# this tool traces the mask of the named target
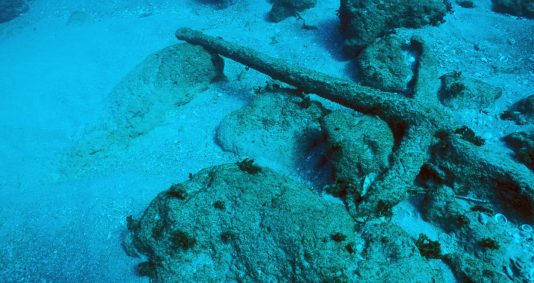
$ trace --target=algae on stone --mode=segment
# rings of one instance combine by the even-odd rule
[[[410,54],[408,49],[409,45],[399,37],[394,35],[390,35],[379,39],[364,49],[357,58],[358,68],[358,78],[363,85],[373,87],[385,91],[402,93],[408,90],[410,82],[414,76],[413,71],[415,61],[414,54]]]
[[[354,54],[358,52],[378,38],[390,33],[396,28],[404,27],[411,28],[418,28],[429,24],[436,25],[442,22],[444,17],[448,11],[449,5],[446,0],[431,0],[427,1],[411,0],[395,0],[391,1],[373,0],[341,0],[340,7],[338,13],[341,23],[341,31],[345,39],[344,43],[346,51],[350,54]]]
[[[529,185],[523,186],[507,180],[508,173],[506,173],[510,168],[514,168],[514,172],[521,172],[525,170],[525,182],[532,183],[532,171],[521,165],[511,161],[507,156],[497,155],[495,151],[490,148],[481,147],[476,151],[472,150],[468,151],[461,151],[454,149],[462,145],[471,144],[471,142],[457,139],[453,142],[458,145],[451,145],[450,142],[442,142],[433,147],[432,152],[432,158],[428,164],[433,168],[432,173],[439,184],[443,184],[455,188],[471,188],[470,192],[480,198],[490,200],[497,205],[508,215],[527,221],[527,223],[532,224],[534,220],[531,216],[534,215],[534,190],[529,189]],[[474,161],[482,155],[487,161],[483,163],[478,163]],[[495,170],[488,165],[493,164]]]
[[[312,190],[264,167],[261,172],[252,175],[242,171],[233,163],[205,169],[194,175],[192,179],[181,184],[189,196],[185,201],[173,198],[164,191],[155,198],[139,220],[140,228],[132,232],[131,244],[148,257],[155,267],[153,279],[159,282],[204,282],[215,281],[300,282],[349,281],[356,268],[354,255],[347,250],[346,246],[354,242],[354,223],[342,204],[328,201]],[[337,233],[347,236],[341,242],[332,240],[330,236]],[[223,211],[212,206],[215,200],[226,203]],[[162,227],[161,237],[154,237],[154,227]]]
[[[315,191],[265,167],[259,173],[252,175],[242,171],[233,163],[204,169],[180,185],[186,190],[189,197],[185,200],[174,199],[166,192],[160,193],[152,202],[138,221],[140,227],[130,232],[126,246],[132,246],[148,257],[150,272],[143,272],[157,282],[241,281],[278,282],[444,282],[443,272],[437,265],[421,256],[413,239],[397,225],[377,220],[370,220],[360,225],[356,224],[342,204],[328,200]],[[212,206],[214,200],[225,203],[224,211]],[[161,236],[154,237],[154,229],[161,230]]]
[[[413,239],[403,230],[399,226],[389,223],[374,223],[372,221],[365,223],[361,230],[361,236],[365,243],[363,254],[364,259],[358,262],[358,269],[355,282],[444,282],[444,277],[442,272],[438,266],[427,260],[420,254]]]
[[[300,106],[302,99],[282,92],[274,93],[268,92],[257,95],[247,106],[228,115],[221,123],[217,131],[217,140],[224,150],[230,151],[242,158],[251,158],[274,169],[284,169],[297,167],[307,154],[310,147],[321,136],[320,119],[324,114],[325,110],[317,103],[312,103],[306,108]]]
[[[335,111],[323,117],[322,128],[326,137],[327,146],[329,146],[329,156],[334,168],[335,180],[339,182],[354,184],[361,188],[366,176],[371,174],[378,175],[388,166],[388,159],[393,149],[394,141],[393,134],[387,123],[375,117],[341,111]]]
[[[221,77],[223,69],[223,62],[221,58],[208,52],[201,47],[187,44],[178,44],[166,48],[148,57],[130,73],[126,77],[112,92],[111,96],[113,101],[111,106],[114,120],[118,131],[129,138],[133,138],[146,133],[164,121],[165,115],[177,107],[191,101],[195,95],[207,89],[209,83]]]
[[[495,154],[484,147],[478,147],[469,142],[462,140],[461,136],[454,133],[461,126],[456,123],[450,112],[442,108],[437,102],[437,94],[439,87],[439,80],[428,48],[421,39],[411,38],[418,46],[421,54],[413,96],[408,98],[366,87],[276,59],[248,48],[187,28],[181,28],[176,31],[176,37],[189,43],[201,45],[216,53],[227,57],[295,87],[302,92],[316,94],[322,97],[365,114],[378,116],[395,129],[398,135],[398,145],[390,159],[390,165],[387,171],[372,182],[368,193],[364,199],[358,199],[357,209],[353,214],[365,217],[373,217],[385,207],[390,207],[407,198],[408,194],[422,168],[429,164],[438,171],[442,181],[448,183],[455,183],[474,188],[480,193],[501,205],[502,209],[517,219],[527,219],[530,224],[534,213],[534,192],[532,172],[523,166],[510,162],[509,158]]]
[[[440,101],[445,105],[453,109],[469,108],[479,110],[491,106],[496,100],[502,96],[502,89],[498,88],[476,79],[466,77],[460,72],[455,71],[444,75],[441,77],[442,81],[442,88],[440,94]]]
[[[134,139],[146,134],[163,123],[168,116],[176,112],[180,106],[189,102],[199,93],[205,90],[211,82],[223,77],[223,63],[222,58],[207,51],[201,47],[188,44],[178,44],[163,49],[149,56],[132,70],[112,91],[109,98],[109,104],[106,114],[96,126],[86,130],[72,153],[74,167],[85,167],[87,163],[100,159],[105,159],[112,152],[116,151],[120,152],[125,150]]]

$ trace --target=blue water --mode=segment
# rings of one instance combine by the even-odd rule
[[[178,112],[166,117],[154,129],[128,143],[105,146],[109,151],[97,158],[84,159],[72,153],[92,142],[86,135],[107,121],[115,87],[149,55],[177,42],[173,33],[180,27],[190,27],[333,76],[353,81],[357,75],[343,50],[336,13],[338,1],[319,0],[317,6],[301,14],[314,29],[302,29],[303,21],[293,16],[279,23],[268,22],[266,15],[272,4],[265,0],[232,1],[227,5],[215,5],[192,0],[162,1],[121,0],[103,1],[31,0],[27,11],[10,21],[0,24],[0,282],[148,282],[147,278],[136,275],[135,266],[140,260],[127,256],[121,245],[126,232],[126,215],[139,217],[153,198],[171,184],[187,180],[189,174],[210,166],[236,161],[239,157],[220,148],[215,139],[216,129],[224,117],[247,104],[253,97],[254,87],[263,85],[268,77],[253,71],[248,72],[238,63],[226,60],[225,73],[228,80],[211,85]],[[473,11],[462,10],[456,5],[457,12],[449,16],[445,25],[424,31],[438,57],[440,73],[460,68],[466,73],[504,89],[503,95],[491,110],[492,117],[480,119],[476,110],[455,113],[460,121],[475,121],[474,126],[495,149],[508,153],[498,139],[502,134],[519,129],[516,125],[495,126],[496,116],[513,103],[534,90],[534,55],[532,34],[534,30],[532,20],[495,14],[486,1],[481,1]],[[438,228],[422,220],[414,206],[404,203],[397,223],[415,238],[421,231],[435,237],[440,233]],[[322,182],[282,165],[280,170],[310,185]],[[472,43],[480,44],[486,53],[473,55]],[[265,157],[264,162],[278,162]]]

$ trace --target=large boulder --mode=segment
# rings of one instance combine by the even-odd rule
[[[251,158],[274,169],[280,169],[285,171],[295,169],[308,154],[311,146],[321,135],[320,120],[325,111],[320,104],[281,92],[265,92],[258,95],[245,107],[228,115],[221,123],[217,132],[217,140],[223,149],[234,153],[242,158]]]
[[[168,190],[161,193],[154,199],[139,220],[128,218],[128,227],[131,233],[124,243],[130,252],[137,250],[148,257],[148,261],[139,265],[137,271],[142,275],[147,275],[159,282],[348,282],[355,270],[354,243],[355,236],[354,223],[342,204],[326,200],[312,190],[266,168],[256,167],[252,164],[241,163],[222,165],[202,170],[185,183],[174,185]]]
[[[534,0],[493,0],[493,9],[498,12],[512,14],[510,15],[522,16],[530,18],[534,18]]]
[[[29,7],[28,6],[25,0],[0,0],[0,23],[7,22],[15,18],[21,14],[27,11]]]
[[[161,123],[169,112],[181,105],[185,104],[192,100],[195,95],[207,89],[210,82],[222,77],[223,67],[223,62],[220,57],[207,51],[203,47],[187,44],[177,44],[164,49],[148,57],[121,81],[113,91],[111,95],[113,101],[111,105],[114,123],[122,135],[133,138],[146,133]]]
[[[199,93],[207,89],[209,83],[223,76],[223,63],[222,58],[205,50],[201,47],[188,44],[178,44],[166,48],[149,56],[133,70],[115,87],[110,95],[109,105],[106,113],[102,120],[98,121],[96,126],[87,129],[72,150],[68,164],[68,172],[81,170],[94,165],[95,161],[106,160],[109,156],[126,150],[134,139],[144,135],[164,123],[167,117],[174,115],[180,110],[180,106],[189,102]]]
[[[446,0],[430,0],[426,1],[412,0],[393,0],[389,1],[377,0],[341,0],[340,6],[338,14],[341,22],[341,32],[345,39],[344,44],[346,51],[351,55],[358,52],[371,43],[377,38],[392,32],[393,29],[402,27],[413,28],[418,28],[428,24],[436,25],[442,22],[450,6]]]
[[[532,238],[530,225],[523,225],[523,232],[515,225],[508,222],[503,214],[495,214],[496,208],[492,208],[491,203],[474,203],[470,204],[458,198],[453,189],[447,186],[432,186],[423,201],[422,210],[425,219],[443,228],[447,233],[455,235],[456,248],[442,258],[451,268],[461,282],[529,282],[532,278],[531,271],[534,265],[531,258],[534,251],[534,245],[528,243]],[[497,271],[502,269],[505,273]]]
[[[391,35],[379,39],[364,49],[357,58],[358,74],[360,82],[364,85],[379,89],[385,91],[402,93],[408,91],[409,84],[413,77],[413,72],[415,60],[415,56],[409,52],[410,43],[395,35]]]
[[[461,72],[456,71],[441,76],[442,86],[440,93],[440,99],[441,103],[453,109],[458,109],[467,108],[479,110],[492,106],[495,101],[502,96],[502,89],[491,85],[480,80],[464,76]]]
[[[465,140],[461,138],[454,141],[459,146],[451,146],[446,142],[439,143],[431,149],[431,157],[428,164],[426,164],[421,172],[420,177],[428,178],[431,184],[442,184],[454,188],[456,195],[465,195],[468,188],[475,197],[496,203],[502,211],[526,222],[533,225],[534,213],[534,192],[527,186],[510,181],[508,176],[497,175],[484,164],[476,164],[472,162],[473,158],[473,154],[462,150],[458,150],[458,148],[473,146],[473,141]],[[510,160],[510,158],[491,147],[485,146],[478,146],[478,154],[497,165],[503,170],[516,171],[524,176],[528,176],[528,168],[522,168]],[[467,130],[464,134],[466,139],[470,134]]]
[[[363,251],[363,256],[364,260],[358,262],[358,269],[355,282],[397,282],[401,283],[416,282],[445,282],[443,273],[437,266],[423,257],[417,247],[413,239],[403,230],[399,226],[389,223],[377,223],[369,220],[361,229],[361,237],[365,242],[365,247]]]
[[[335,178],[337,182],[348,183],[357,185],[361,185],[365,178],[371,175],[376,176],[380,174],[388,165],[388,158],[393,149],[394,141],[393,133],[387,123],[375,117],[358,114],[354,112],[347,112],[339,110],[326,115],[323,119],[322,126],[329,148],[328,154],[334,168]]]

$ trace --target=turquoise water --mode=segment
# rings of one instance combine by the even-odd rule
[[[402,27],[402,4],[397,6],[389,28],[373,32],[385,10],[356,22],[363,24],[349,28],[339,1],[273,1],[286,10],[270,15],[273,3],[261,0],[211,1],[58,1],[30,0],[25,7],[21,1],[0,0],[0,77],[0,282],[148,282],[150,277],[157,282],[283,282],[287,281],[394,282],[468,282],[530,282],[534,277],[533,207],[532,140],[532,109],[526,103],[518,123],[500,118],[502,113],[534,93],[534,25],[527,5],[503,9],[513,15],[496,12],[490,1],[475,1],[472,9],[462,0],[443,6],[443,15],[423,17],[415,7]],[[500,166],[514,178],[476,175],[491,165],[470,170],[472,157],[460,151],[460,157],[439,158],[448,155],[438,150],[415,169],[418,174],[393,193],[394,204],[364,213],[366,198],[383,188],[377,183],[392,166],[404,132],[381,108],[341,105],[324,98],[325,94],[273,81],[256,66],[189,47],[177,47],[176,30],[185,27],[197,30],[295,65],[348,82],[390,92],[391,98],[416,99],[418,87],[431,94],[417,103],[441,109],[457,125],[465,125],[484,141],[475,154]],[[130,236],[150,242],[156,221],[145,210],[160,193],[184,181],[187,194],[197,206],[176,205],[164,226],[163,240],[148,243],[154,252],[135,246],[141,257],[131,257]],[[440,244],[442,254],[467,256],[428,258],[420,251],[421,234]],[[179,255],[157,250],[182,235],[175,229],[196,237],[193,245],[178,245]],[[530,133],[521,152],[515,154],[501,138],[515,132]],[[206,184],[202,169],[215,171],[217,194],[191,193]],[[234,165],[248,157],[264,169],[260,175],[246,175]],[[462,78],[441,89],[440,76],[461,72]],[[128,231],[128,215],[140,221],[141,230]],[[430,65],[426,84],[418,68],[423,64]],[[220,213],[214,202],[224,198],[226,215]],[[468,257],[478,264],[474,271],[465,271]],[[417,36],[425,45],[422,53],[413,37]],[[282,194],[280,207],[269,202]],[[150,262],[148,273],[137,264]],[[458,95],[445,99],[443,91]],[[263,199],[272,204],[262,210]],[[262,187],[276,195],[263,194]],[[230,163],[233,169],[217,166]],[[379,93],[367,87],[365,93]],[[428,147],[414,150],[422,154]]]

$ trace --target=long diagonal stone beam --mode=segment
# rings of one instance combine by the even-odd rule
[[[424,163],[428,161],[429,152],[436,139],[437,132],[456,154],[450,155],[458,160],[448,160],[446,156],[443,166],[453,166],[457,162],[461,162],[471,170],[473,178],[477,178],[493,186],[493,194],[502,197],[507,201],[513,200],[518,205],[510,209],[534,223],[534,175],[526,167],[510,162],[509,158],[492,156],[455,135],[454,130],[459,128],[448,113],[438,106],[435,99],[424,92],[432,92],[435,87],[434,82],[427,82],[432,75],[424,66],[420,66],[414,98],[409,98],[393,93],[384,92],[311,70],[260,53],[252,49],[228,42],[220,38],[206,35],[201,32],[187,28],[181,28],[176,31],[176,37],[191,44],[199,45],[210,51],[245,65],[278,80],[293,86],[307,93],[314,93],[324,98],[366,114],[376,115],[390,124],[404,126],[407,133],[400,142],[399,147],[394,154],[391,166],[372,186],[368,197],[361,206],[363,212],[368,213],[376,208],[377,202],[384,201],[391,205],[401,200]],[[425,64],[428,57],[422,56],[420,63]]]
[[[321,73],[290,64],[283,60],[277,59],[257,52],[252,49],[228,42],[220,38],[212,37],[188,28],[181,28],[176,31],[176,37],[191,44],[203,46],[207,50],[236,61],[278,80],[310,93],[314,93],[324,98],[354,109],[362,113],[376,115],[386,121],[391,122],[404,122],[408,125],[413,124],[423,119],[430,119],[430,123],[439,128],[443,126],[449,127],[443,120],[448,120],[444,112],[438,111],[417,101],[411,100],[394,93],[383,92]]]

